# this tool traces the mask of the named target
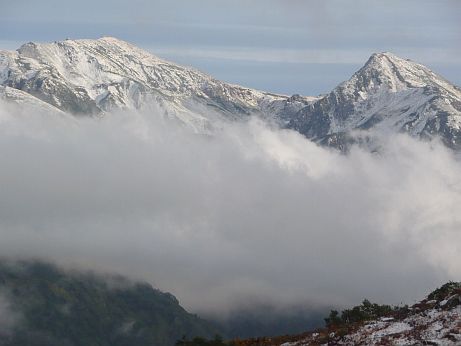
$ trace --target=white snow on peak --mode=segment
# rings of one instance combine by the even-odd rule
[[[386,52],[373,54],[364,66],[359,70],[347,81],[342,83],[321,101],[329,105],[327,113],[329,124],[328,135],[358,129],[380,128],[386,131],[404,131],[419,137],[425,130],[428,136],[438,133],[440,120],[436,119],[441,114],[449,115],[446,121],[449,128],[457,131],[461,128],[461,90],[423,65],[398,57],[391,53]]]
[[[415,136],[430,135],[442,133],[450,143],[461,146],[461,90],[422,65],[387,52],[373,54],[364,66],[347,81],[341,84],[330,93],[319,97],[287,96],[268,93],[219,81],[202,72],[167,61],[129,43],[113,37],[103,37],[98,39],[67,40],[48,43],[25,43],[16,52],[0,51],[0,84],[21,90],[61,110],[82,114],[104,114],[113,109],[138,109],[154,104],[159,105],[170,116],[176,117],[198,129],[206,128],[209,120],[215,117],[230,119],[242,118],[253,114],[274,120],[284,126],[297,129],[310,138],[317,140],[336,134],[358,129],[381,128],[387,131],[405,131]]]
[[[407,59],[401,58],[389,52],[384,52],[380,53],[374,53],[369,59],[362,69],[357,72],[357,76],[370,77],[374,78],[374,82],[378,81],[378,85],[385,82],[389,88],[394,92],[410,88],[416,88],[430,85],[442,87],[450,92],[455,92],[453,86],[443,78],[433,72],[425,66]]]
[[[48,43],[38,43],[30,42],[23,45],[15,52],[0,53],[0,84],[5,84],[8,79],[8,85],[32,92],[43,100],[59,108],[73,112],[79,109],[90,113],[105,112],[115,108],[139,109],[154,102],[166,109],[168,114],[203,128],[205,120],[204,115],[215,115],[220,117],[233,118],[255,113],[263,116],[276,117],[277,112],[296,112],[313,100],[301,97],[287,105],[288,96],[271,94],[219,81],[197,70],[169,62],[131,44],[113,37],[103,37],[95,40],[91,39],[67,40]]]

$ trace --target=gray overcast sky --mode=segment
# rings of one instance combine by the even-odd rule
[[[63,1],[59,0],[0,0],[2,8],[0,15],[0,48],[15,49],[25,41],[53,41],[68,38],[97,38],[101,36],[114,36],[139,45],[162,57],[203,70],[220,79],[256,88],[283,93],[317,94],[327,92],[361,66],[374,51],[389,51],[425,64],[456,84],[461,86],[461,0],[390,0],[386,1],[362,0],[174,0],[98,0]]]

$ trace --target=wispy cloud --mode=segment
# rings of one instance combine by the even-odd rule
[[[146,47],[154,54],[173,58],[182,57],[228,60],[269,63],[322,64],[364,64],[368,57],[373,53],[383,51],[378,48],[342,49],[293,49],[285,48],[279,49],[260,47],[225,47],[209,46],[195,47],[173,46],[158,46],[154,47]],[[460,60],[456,57],[461,53],[460,47],[454,47],[449,49],[437,48],[400,48],[394,52],[404,57],[413,58],[420,62],[429,63],[458,64]]]
[[[452,65],[443,70],[444,76],[461,85],[460,62],[461,25],[458,16],[460,5],[458,1],[416,0],[361,1],[348,2],[340,0],[321,1],[283,0],[222,1],[210,0],[160,0],[152,1],[138,0],[129,3],[122,1],[96,1],[85,0],[64,3],[56,0],[45,0],[38,2],[30,0],[4,2],[0,15],[0,40],[13,41],[51,41],[72,38],[96,38],[105,35],[118,37],[149,49],[153,52],[174,60],[206,69],[209,60],[239,62],[282,64],[363,64],[370,54],[377,51],[389,51],[425,64],[434,65]],[[308,71],[312,78],[306,78],[306,73],[291,73],[285,79],[303,87],[301,91],[284,85],[284,76],[262,80],[259,74],[247,68],[243,74],[239,66],[223,64],[212,69],[218,76],[245,75],[240,84],[255,85],[259,88],[285,93],[327,92],[325,85],[318,87],[319,82],[329,71],[312,69]],[[350,73],[344,71],[336,75],[339,81]],[[3,43],[2,48],[16,48],[17,44]],[[273,66],[266,66],[266,75],[273,73]]]
[[[150,49],[151,53],[166,56],[171,56],[213,59],[233,60],[257,62],[284,63],[321,63],[326,64],[335,63],[333,64],[343,63],[347,64],[351,63],[356,64],[364,61],[364,57],[369,56],[369,51],[322,49],[276,49],[252,47],[204,47],[196,48],[174,47],[156,47]]]

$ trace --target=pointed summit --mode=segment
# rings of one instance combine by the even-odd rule
[[[399,64],[407,62],[412,63],[411,60],[401,58],[394,54],[390,52],[378,52],[372,54],[364,66],[378,64],[383,64],[387,62],[391,62]]]
[[[373,53],[364,66],[358,71],[354,75],[349,82],[353,82],[354,84],[358,81],[362,82],[362,87],[370,88],[385,87],[392,91],[399,91],[411,88],[418,88],[428,86],[436,86],[447,87],[449,84],[442,78],[423,65],[410,60],[401,58],[391,52]]]
[[[319,142],[338,147],[343,147],[347,145],[344,135],[353,130],[383,129],[390,132],[406,132],[416,137],[429,138],[439,135],[448,146],[461,149],[461,90],[433,72],[428,68],[410,60],[403,59],[391,53],[374,53],[362,68],[355,73],[349,80],[341,84],[323,98],[302,110],[292,119],[288,126]]]

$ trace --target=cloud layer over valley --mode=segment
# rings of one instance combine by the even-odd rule
[[[116,272],[149,281],[158,288],[174,293],[185,307],[200,312],[223,312],[249,302],[273,303],[280,306],[301,305],[351,305],[366,297],[388,303],[411,302],[446,280],[459,279],[461,258],[461,163],[442,145],[418,142],[403,135],[394,136],[385,142],[380,153],[374,154],[355,148],[347,156],[319,147],[293,131],[273,129],[254,119],[244,123],[222,124],[214,136],[198,135],[153,113],[138,114],[128,113],[111,114],[101,119],[58,118],[0,103],[0,254],[14,258],[44,258],[65,266]]]

